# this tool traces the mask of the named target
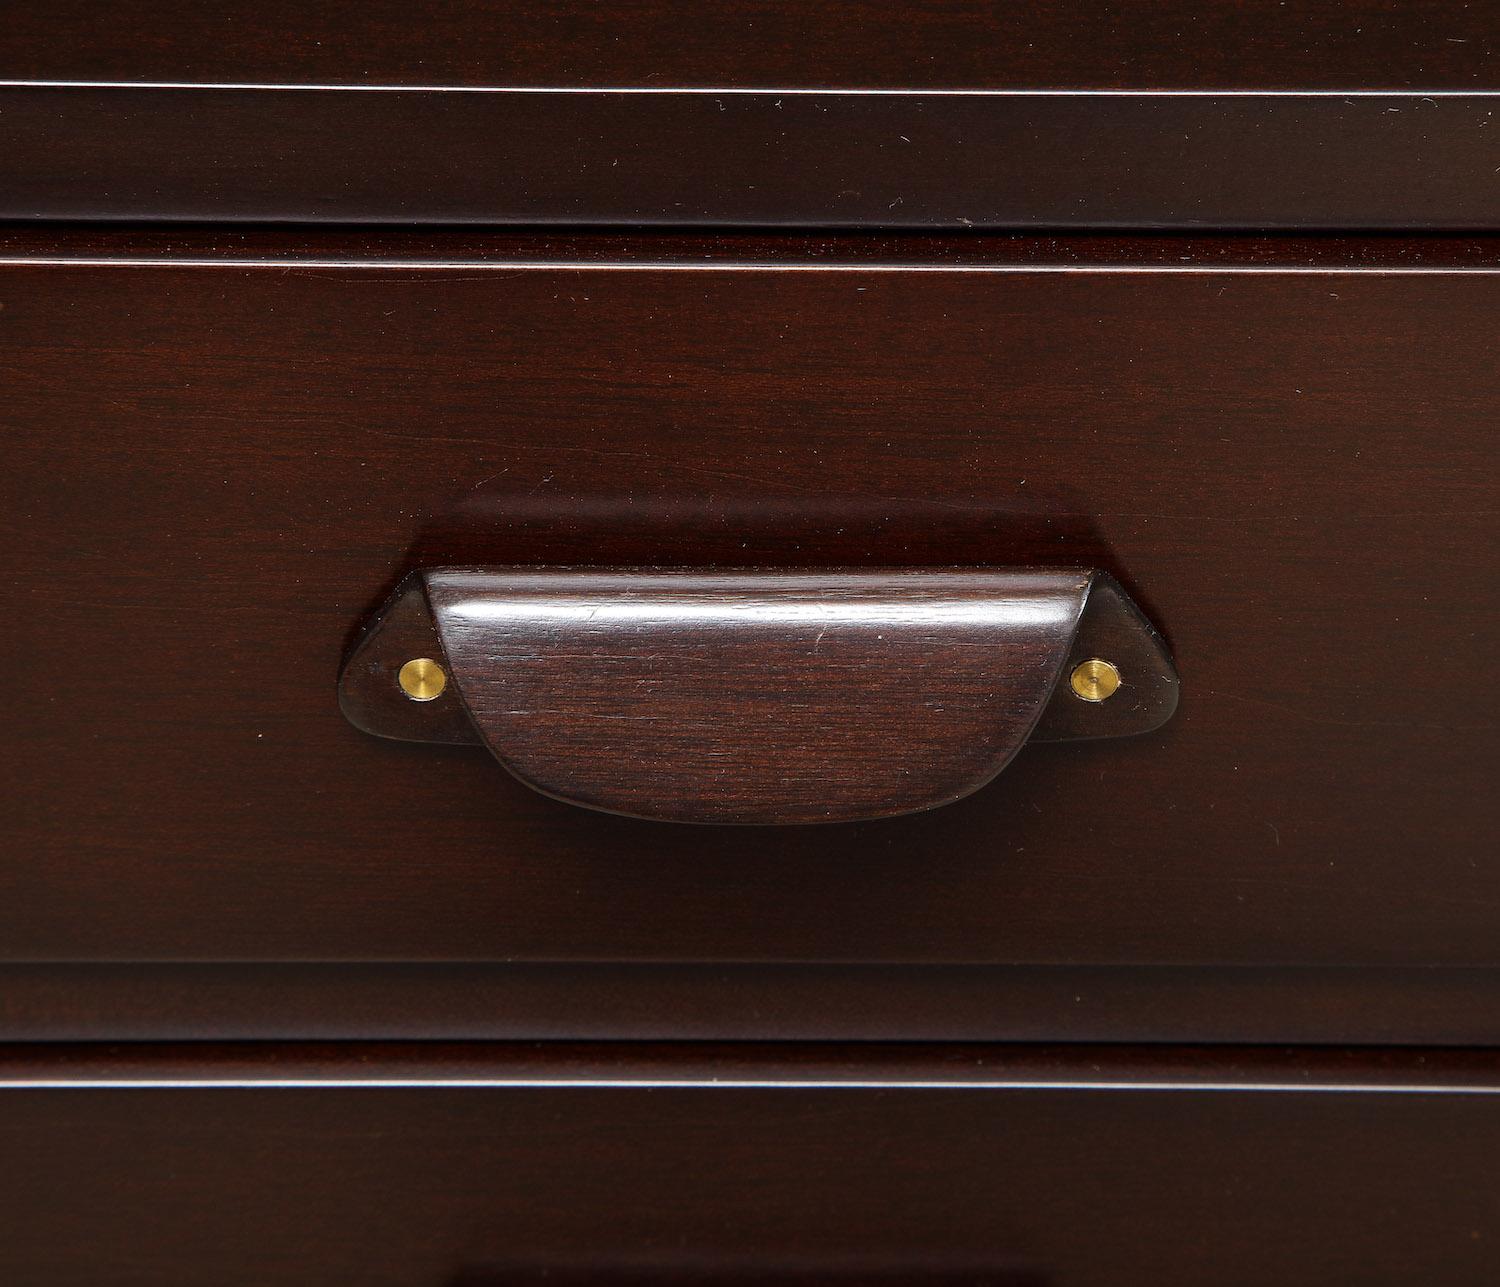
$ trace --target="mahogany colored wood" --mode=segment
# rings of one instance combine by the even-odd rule
[[[446,649],[430,607],[422,573],[407,575],[376,615],[365,625],[338,675],[337,697],[341,710],[355,727],[377,736],[450,745],[482,745],[484,741],[460,693],[460,677]],[[425,659],[438,663],[444,677],[443,690],[418,702],[410,699],[401,687],[401,670],[410,660]]]
[[[1500,1140],[1500,1104],[1474,1056],[1293,1057],[1242,1052],[982,1052],[992,1077],[1021,1073],[1018,1089],[903,1089],[900,1070],[952,1075],[966,1057],[834,1050],[733,1055],[721,1065],[692,1050],[658,1064],[699,1078],[693,1085],[459,1087],[421,1084],[452,1070],[480,1080],[526,1065],[495,1054],[347,1048],[337,1051],[37,1052],[29,1067],[94,1074],[156,1064],[184,1084],[176,1089],[0,1090],[0,1273],[9,1284],[69,1287],[111,1282],[259,1284],[494,1285],[560,1272],[760,1275],[961,1270],[973,1281],[1104,1287],[1357,1283],[1467,1287],[1489,1281],[1500,1215],[1492,1172]],[[713,1089],[704,1076],[754,1065],[762,1076],[787,1067],[870,1073],[866,1087]],[[282,1063],[333,1077],[313,1088],[203,1088],[214,1073]],[[341,1089],[337,1078],[377,1078],[405,1068],[417,1085]],[[1195,1080],[1216,1069],[1226,1089],[1188,1089],[1165,1073],[1177,1059]],[[529,1056],[555,1072],[589,1067],[570,1052]],[[615,1048],[597,1069],[642,1067]]]
[[[370,733],[417,741],[485,744],[519,780],[561,800],[636,817],[700,823],[808,823],[891,816],[946,804],[981,787],[1003,769],[1035,729],[1054,739],[1148,733],[1169,718],[1177,702],[1177,679],[1159,638],[1109,578],[1080,570],[755,570],[489,568],[424,570],[407,578],[362,637],[340,675],[340,704],[352,723]],[[1081,700],[1061,678],[1097,656],[1110,660],[1121,686],[1104,701]],[[436,660],[449,682],[435,697],[411,701],[398,683],[402,667],[415,657]]]
[[[39,264],[0,267],[7,466],[0,479],[9,617],[0,656],[11,683],[1,741],[0,949],[9,960],[637,961],[1134,966],[1183,971],[1165,1025],[1216,1029],[1223,992],[1191,993],[1195,971],[1208,967],[1497,965],[1496,722],[1473,688],[1496,650],[1493,432],[1500,390],[1488,339],[1500,289],[1493,248],[1432,252],[1466,257],[1460,271],[1422,271],[1424,242],[1362,262],[1339,240],[1172,263],[1169,249],[1095,243],[1091,255],[976,237],[970,262],[837,267],[853,238],[768,266],[764,239],[702,271],[672,239],[628,243],[634,259],[457,261],[398,242],[404,268],[383,267],[378,236],[334,237],[322,267],[241,265]],[[345,722],[331,688],[352,631],[412,565],[585,563],[720,566],[1087,566],[1115,574],[1170,640],[1186,696],[1171,724],[1135,742],[1028,746],[992,786],[930,815],[780,832],[665,826],[566,808],[504,780],[484,753],[371,741]],[[1375,1022],[1387,975],[1374,975],[1365,1015]]]
[[[1070,234],[1062,235],[863,232],[834,234],[549,229],[496,231],[457,228],[369,227],[268,228],[251,225],[42,225],[19,223],[0,227],[0,262],[141,265],[264,265],[274,267],[345,267],[378,264],[387,270],[529,265],[712,267],[743,271],[746,266],[790,269],[860,267],[1034,269],[1246,269],[1415,272],[1458,268],[1495,269],[1500,263],[1496,239],[1477,235],[1290,235]]]
[[[1283,1048],[1268,1046],[1129,1046],[798,1042],[794,1043],[346,1042],[327,1043],[87,1043],[0,1045],[0,1091],[301,1088],[644,1089],[1034,1090],[1083,1092],[1189,1090],[1211,1093],[1453,1095],[1500,1096],[1500,1050]]]
[[[0,30],[0,77],[47,80],[456,85],[869,87],[887,89],[993,88],[1467,90],[1494,87],[1493,47],[1500,41],[1500,16],[1489,4],[1428,4],[1413,0],[1304,0],[1294,5],[1217,0],[1034,0],[1010,6],[983,0],[926,0],[915,6],[876,0],[719,0],[710,9],[687,0],[645,0],[604,6],[589,0],[428,0],[420,8],[397,0],[307,5],[288,0],[223,0],[209,7],[191,0],[58,0],[45,6],[13,6]]]
[[[0,85],[0,219],[34,219],[884,228],[1479,229],[1500,228],[1491,134],[1496,82],[1492,76],[1455,94],[1199,93],[1058,94],[1042,79],[1033,92],[943,94],[763,88],[722,94],[677,91],[670,80],[636,93],[422,90]]]
[[[1500,971],[1483,969],[1342,967],[978,966],[571,963],[183,963],[0,965],[0,1037],[15,1042],[74,1041],[459,1039],[857,1041],[1048,1041],[1065,1032],[1072,1041],[1243,1042],[1500,1046]]]
[[[0,1279],[9,1284],[770,1282],[1059,1284],[1488,1283],[1493,1277],[1500,1091],[1494,1051],[1146,1047],[1077,1041],[1497,1042],[1496,728],[1482,700],[1498,630],[1493,332],[1500,255],[1486,239],[509,236],[220,228],[0,234],[6,710],[0,746],[0,1034],[77,1043],[0,1048]],[[834,4],[428,5],[122,6],[63,0],[0,25],[0,217],[971,227],[1495,228],[1488,58],[1500,13],[1369,0],[1252,8],[1240,3]],[[759,833],[582,814],[512,787],[470,747],[403,747],[361,739],[336,719],[328,679],[361,620],[408,568],[573,562],[697,567],[1090,567],[1116,575],[1171,634],[1189,684],[1184,717],[1132,747],[1031,746],[999,783],[933,816]],[[249,1044],[235,1038],[414,1036],[763,1037],[769,1044]],[[921,1038],[988,1035],[1069,1045],[929,1046]],[[1052,704],[1034,735],[1073,736],[1080,708]],[[446,654],[432,622],[412,614],[386,626]],[[172,87],[19,84],[37,79],[170,80]],[[112,1048],[105,1036],[226,1039]],[[432,87],[578,87],[578,95]],[[1093,645],[1086,613],[1062,669]]]

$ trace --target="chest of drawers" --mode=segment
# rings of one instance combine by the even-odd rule
[[[572,1274],[607,1280],[1113,1282],[1483,1282],[1500,1218],[1492,1175],[1500,1014],[1494,658],[1500,266],[1482,16],[1355,12],[1346,5],[1259,21],[1228,5],[1106,14],[1098,6],[737,8],[698,22],[665,4],[615,11],[449,7],[428,15],[163,12],[139,39],[80,4],[14,24],[0,94],[0,365],[4,369],[7,722],[0,736],[0,1109],[7,1281],[483,1283]],[[539,786],[614,810],[714,818],[754,797],[858,802],[827,825],[691,825],[598,811],[527,789],[520,734],[556,768]],[[1118,585],[1137,635],[1068,633],[1033,654],[1049,585]],[[1138,700],[1149,644],[1173,695],[1134,737],[1047,741]],[[1029,705],[999,756],[961,722],[1014,679],[1027,655]],[[439,585],[481,577],[489,616],[462,656]],[[339,687],[364,664],[399,740],[351,724]],[[374,662],[369,624],[413,575],[429,589]],[[1110,654],[1124,683],[1093,710],[1078,667]],[[496,686],[534,658],[553,666],[545,699]]]

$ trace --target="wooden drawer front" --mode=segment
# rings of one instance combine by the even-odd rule
[[[893,244],[882,265],[837,266],[842,243],[793,244],[703,268],[669,241],[425,251],[311,241],[257,266],[221,261],[225,248],[103,252],[18,243],[0,268],[7,461],[0,488],[10,614],[0,645],[9,691],[0,751],[8,841],[0,849],[0,943],[8,960],[339,959],[1500,965],[1495,723],[1483,686],[1496,644],[1496,425],[1500,380],[1491,347],[1500,271],[1338,268],[1358,251],[1331,246],[1322,261],[1096,243],[1091,261],[1064,263],[1031,242],[919,261]],[[533,795],[476,749],[408,746],[361,735],[339,716],[332,683],[353,629],[411,565],[489,562],[910,565],[1072,563],[1114,571],[1168,636],[1182,677],[1182,708],[1162,731],[1129,741],[1029,747],[994,785],[947,809],[878,823],[783,829],[681,827],[588,813]]]
[[[1492,5],[1395,5],[1386,0],[1306,0],[1296,6],[1172,0],[1034,0],[1021,6],[969,0],[720,3],[710,14],[689,0],[646,0],[607,11],[589,0],[436,0],[419,16],[380,1],[307,7],[279,0],[108,6],[65,0],[10,15],[0,34],[0,218],[850,227],[1493,229],[1500,225],[1489,139],[1500,18]]]
[[[0,172],[0,219],[640,226],[962,229],[1069,228],[1492,230],[1500,226],[1486,126],[1497,97],[1492,93],[1278,94],[952,94],[790,91],[760,86],[719,95],[655,87],[632,93],[370,89],[98,85],[61,87],[0,83]]]
[[[1025,1074],[995,1055],[984,1073],[944,1090],[909,1084],[936,1071],[910,1055],[907,1075],[889,1059],[865,1088],[799,1085],[785,1067],[667,1062],[652,1076],[624,1055],[590,1065],[543,1057],[508,1063],[482,1055],[348,1056],[319,1072],[315,1057],[202,1054],[162,1061],[158,1089],[122,1089],[108,1056],[10,1062],[0,1094],[0,1276],[16,1287],[111,1283],[406,1287],[529,1283],[567,1268],[590,1281],[867,1282],[889,1276],[1033,1287],[1098,1287],[1362,1283],[1488,1284],[1500,1215],[1493,1175],[1500,1125],[1493,1078],[1444,1079],[1434,1061],[1402,1090],[1390,1070],[1362,1086],[1354,1064],[1290,1070],[1303,1090],[1272,1089],[1268,1066],[1248,1075],[1221,1056],[1225,1087],[1170,1090],[1163,1076],[1100,1053]],[[75,1089],[16,1089],[22,1077],[72,1079]],[[710,1089],[709,1074],[760,1081],[758,1088]],[[244,1084],[203,1087],[217,1072]],[[149,1059],[134,1057],[132,1075],[149,1074]],[[319,1086],[273,1085],[309,1075]],[[386,1075],[406,1085],[369,1086]]]

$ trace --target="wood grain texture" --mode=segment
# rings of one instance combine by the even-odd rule
[[[374,1287],[495,1287],[550,1271],[738,1273],[764,1277],[867,1269],[965,1272],[971,1280],[1079,1287],[1240,1287],[1356,1281],[1378,1287],[1478,1287],[1491,1279],[1498,1212],[1492,1166],[1500,1141],[1500,1104],[1493,1095],[1143,1090],[1152,1077],[1125,1052],[1075,1053],[1076,1089],[905,1089],[511,1088],[0,1090],[0,1274],[19,1287],[82,1287],[129,1280],[161,1287],[364,1284]],[[1240,1055],[1195,1051],[1195,1067],[1231,1069]],[[217,1054],[185,1052],[189,1075],[212,1069]],[[1357,1081],[1359,1064],[1336,1060],[1322,1072]],[[362,1063],[365,1073],[397,1062],[378,1048]]]
[[[777,93],[572,93],[1,86],[0,219],[182,220],[563,225],[906,228],[1495,229],[1500,223],[1491,132],[1493,96],[1152,95]]]
[[[746,266],[708,271],[424,263],[384,270],[375,238],[341,267],[10,266],[0,269],[7,460],[0,487],[10,625],[0,642],[6,672],[34,677],[11,691],[0,750],[7,843],[0,850],[0,944],[9,959],[434,959],[1091,963],[1495,965],[1497,723],[1471,696],[1496,640],[1493,433],[1500,383],[1488,340],[1500,279],[1491,266],[1451,274],[1351,271],[1347,248],[1331,242],[1320,271],[1304,245],[1280,271],[1090,271],[1034,253],[1022,271],[768,271],[758,243]],[[708,566],[1083,565],[1114,572],[1170,639],[1187,697],[1173,723],[1137,743],[1031,746],[985,791],[928,816],[767,834],[653,824],[568,809],[497,777],[482,752],[370,742],[340,717],[330,686],[353,629],[411,565],[595,562]]]
[[[1091,578],[1079,570],[809,573],[529,573],[442,571],[425,576],[430,601],[465,704],[490,748],[517,777],[551,795],[615,812],[680,821],[746,823],[843,821],[911,812],[960,799],[992,779],[1019,751],[1054,690],[1083,610]]]
[[[1299,967],[950,966],[705,963],[394,963],[368,962],[178,963],[0,965],[0,1037],[13,1042],[321,1040],[433,1040],[967,1041],[1123,1041],[1500,1047],[1500,971],[1483,969]]]
[[[438,568],[412,574],[364,633],[339,676],[340,705],[355,726],[378,735],[449,744],[482,741],[519,780],[561,800],[635,817],[699,823],[809,823],[891,816],[946,804],[981,787],[1003,769],[1041,721],[1051,739],[1148,733],[1169,718],[1178,700],[1176,675],[1158,637],[1109,578],[1078,569],[889,570]],[[1059,678],[1096,655],[1110,659],[1123,681],[1107,702],[1082,701]],[[411,702],[397,683],[401,666],[414,657],[434,658],[450,681],[434,700]]]
[[[879,0],[723,0],[709,8],[683,0],[640,0],[603,6],[587,0],[431,0],[418,8],[397,0],[297,4],[290,0],[228,0],[208,7],[190,0],[58,0],[46,6],[13,6],[0,30],[0,76],[17,79],[495,86],[713,86],[931,88],[1336,89],[1495,89],[1493,51],[1500,38],[1500,16],[1487,4],[1426,4],[1418,0],[1307,0],[1295,5],[1218,0],[1033,0],[1016,6],[980,0],[926,0],[918,6]]]

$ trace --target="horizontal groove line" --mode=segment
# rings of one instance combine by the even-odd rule
[[[1500,1094],[1500,1050],[1466,1048],[1370,1050],[1122,1044],[783,1042],[335,1042],[0,1043],[0,1089],[660,1089],[707,1089],[833,1091],[1155,1092],[1487,1096]]]
[[[0,255],[0,267],[152,267],[401,271],[424,270],[506,271],[541,270],[589,272],[700,272],[906,274],[976,273],[987,274],[1175,275],[1442,276],[1495,274],[1500,265],[1447,266],[1375,265],[1209,265],[949,264],[714,262],[697,263],[640,261],[349,259],[288,258],[280,259],[221,257]]]
[[[1134,1081],[1023,1079],[859,1079],[819,1078],[607,1077],[601,1076],[341,1078],[211,1077],[192,1078],[62,1077],[0,1078],[0,1090],[115,1089],[731,1089],[774,1090],[975,1090],[1002,1091],[1264,1093],[1293,1094],[1500,1095],[1500,1085],[1334,1082],[1192,1081],[1188,1080]]]
[[[1430,99],[1453,98],[1481,99],[1500,97],[1500,90],[1438,89],[1324,89],[1014,88],[880,88],[866,87],[560,86],[486,86],[367,84],[348,83],[37,80],[0,80],[0,89],[59,89],[236,91],[573,95],[848,97],[1084,98],[1203,99],[1242,98],[1289,99]]]

